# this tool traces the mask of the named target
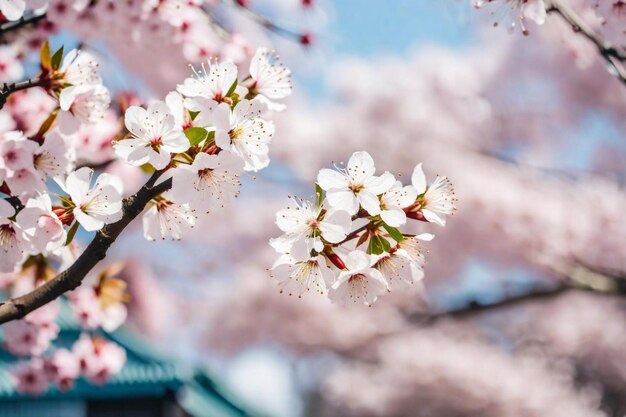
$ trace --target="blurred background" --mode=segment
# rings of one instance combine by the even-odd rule
[[[511,1],[475,11],[470,1],[312,1],[250,0],[245,7],[310,37],[294,39],[259,26],[245,13],[217,12],[252,44],[267,44],[277,49],[295,76],[294,91],[286,110],[278,115],[269,168],[244,180],[241,199],[213,217],[182,242],[145,242],[139,223],[112,247],[111,260],[131,258],[123,274],[132,293],[128,326],[162,352],[181,361],[207,367],[229,390],[264,416],[626,416],[626,196],[623,189],[626,171],[626,87],[610,74],[597,51],[556,16],[549,16],[544,26],[527,21],[528,36],[505,27]],[[282,294],[267,272],[275,257],[266,241],[280,233],[274,222],[274,212],[287,204],[287,195],[311,196],[318,169],[348,158],[356,150],[368,150],[381,170],[409,176],[416,162],[423,162],[427,176],[448,175],[459,197],[458,210],[444,229],[421,222],[414,230],[437,235],[429,244],[423,289],[382,297],[372,308],[338,307],[316,293],[299,299]],[[100,54],[105,83],[118,92],[134,90],[144,99],[161,97],[189,73],[177,47],[156,43],[141,53],[99,31],[86,44]],[[69,26],[53,38],[54,45],[73,42],[84,28]],[[587,1],[569,1],[585,17]]]

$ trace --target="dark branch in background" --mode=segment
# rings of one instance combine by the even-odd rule
[[[14,21],[10,21],[0,24],[0,36],[15,30],[31,25],[35,25],[46,17],[46,12],[42,11],[38,12],[34,11],[29,14],[24,16],[18,20]]]
[[[278,25],[266,17],[259,14],[250,9],[246,4],[235,0],[231,0],[232,4],[240,9],[244,15],[261,26],[274,33],[288,39],[294,40],[305,46],[309,45],[312,41],[311,35],[307,33],[299,33],[297,32]]]
[[[464,318],[485,312],[491,312],[516,307],[530,301],[547,299],[552,298],[564,293],[577,290],[593,292],[609,295],[626,296],[626,277],[623,272],[601,271],[580,263],[576,263],[571,265],[551,268],[553,272],[561,276],[561,280],[557,284],[550,286],[540,286],[524,294],[513,295],[492,303],[481,303],[477,301],[473,301],[461,307],[449,310],[418,313],[409,316],[409,320],[418,324],[431,324],[442,318]]]
[[[59,297],[66,292],[77,288],[85,277],[106,255],[108,249],[130,222],[142,212],[148,202],[171,187],[172,181],[169,179],[157,185],[154,185],[161,174],[157,171],[137,193],[123,200],[123,218],[115,223],[107,225],[97,233],[84,251],[69,268],[59,274],[54,278],[25,295],[0,303],[0,324],[13,320],[20,319],[29,313]]]
[[[617,77],[622,83],[626,85],[626,70],[623,65],[626,60],[626,51],[616,47],[607,42],[586,23],[581,17],[577,15],[573,9],[557,0],[551,0],[547,5],[547,12],[556,14],[569,24],[574,32],[579,33],[594,44],[600,54],[604,59],[609,67],[611,73]]]
[[[18,91],[24,90],[35,87],[44,87],[48,85],[49,81],[45,79],[32,79],[24,81],[10,84],[4,84],[0,92],[0,109],[2,109],[6,103],[7,100],[10,95]]]

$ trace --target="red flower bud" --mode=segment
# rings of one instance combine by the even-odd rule
[[[299,40],[300,44],[307,47],[311,45],[314,39],[312,34],[307,32],[308,33],[305,33],[301,34]]]
[[[342,270],[347,268],[346,267],[344,263],[339,256],[334,253],[330,253],[326,254],[327,258],[338,268]]]

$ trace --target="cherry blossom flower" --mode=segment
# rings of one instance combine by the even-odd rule
[[[73,346],[72,351],[79,361],[81,372],[90,382],[97,384],[103,384],[113,375],[119,372],[126,361],[126,351],[118,345],[114,343],[101,338],[92,338],[84,333]]]
[[[184,80],[183,84],[177,85],[177,91],[187,97],[204,97],[220,103],[227,96],[229,91],[237,79],[237,66],[231,61],[219,62],[216,60],[209,60],[206,65],[202,63],[200,72],[192,67],[194,73],[194,77],[190,77]]]
[[[44,366],[45,373],[48,380],[56,384],[61,390],[65,391],[71,389],[75,380],[80,376],[80,364],[75,354],[67,349],[62,348],[54,350],[51,356],[45,359]]]
[[[103,83],[98,72],[98,64],[94,57],[87,52],[81,51],[77,49],[73,49],[65,55],[59,71],[63,74],[62,83],[73,86],[88,85],[97,85]],[[74,90],[69,87],[61,89],[60,97],[66,97],[59,100],[66,100],[73,101],[73,97],[67,97],[74,94]]]
[[[109,332],[113,331],[120,327],[126,321],[127,315],[127,309],[123,302],[103,302],[92,286],[83,286],[69,294],[70,304],[77,319],[83,328],[90,330],[100,327]]]
[[[110,103],[110,95],[108,90],[102,85],[78,85],[64,88],[64,90],[71,89],[71,93],[60,96],[59,106],[61,110],[57,117],[59,130],[64,134],[73,134],[79,130],[81,123],[92,124],[103,118],[106,111]]]
[[[155,101],[149,105],[147,110],[137,106],[132,106],[125,112],[125,124],[132,135],[131,139],[119,140],[114,146],[117,155],[131,164],[136,166],[140,166],[149,163],[156,169],[163,169],[168,165],[171,159],[171,153],[177,153],[186,151],[190,145],[189,141],[181,129],[176,125],[174,117],[165,103],[161,101]]]
[[[346,211],[340,210],[336,210],[324,211],[322,216],[322,206],[316,207],[307,200],[300,200],[293,198],[293,205],[285,209],[278,211],[276,215],[276,225],[286,234],[279,238],[291,244],[299,240],[304,240],[308,249],[313,249],[318,252],[323,251],[324,244],[321,239],[331,243],[339,243],[345,238],[349,231],[351,226],[351,217]]]
[[[295,295],[299,297],[306,292],[312,289],[323,295],[326,290],[332,286],[335,278],[334,272],[327,266],[323,257],[319,256],[299,258],[289,255],[283,255],[279,259],[272,268],[272,276],[278,281],[281,293],[285,292],[290,295]]]
[[[370,305],[376,301],[378,297],[388,291],[386,283],[381,273],[376,269],[372,268],[372,258],[364,252],[357,250],[351,252],[342,258],[348,270],[341,271],[336,281],[329,292],[329,299],[340,304],[346,304],[350,302]]]
[[[83,167],[69,174],[63,186],[64,190],[69,194],[71,199],[75,206],[72,211],[73,215],[85,230],[90,231],[95,231],[101,229],[105,224],[117,222],[122,216],[122,204],[121,195],[123,191],[121,180],[118,178],[106,173],[100,174],[96,181],[95,185],[91,188],[90,187],[93,170],[87,167]]]
[[[16,266],[20,263],[24,256],[24,243],[15,228],[13,223],[9,218],[15,215],[15,210],[10,203],[3,199],[0,199],[0,256],[0,272],[13,272]]]
[[[69,146],[68,141],[56,130],[47,134],[43,143],[34,153],[34,167],[46,176],[53,178],[67,173],[70,169],[72,165],[72,161],[75,159],[72,154],[72,150]]]
[[[371,215],[377,215],[381,213],[380,203],[377,196],[389,190],[395,183],[394,176],[387,171],[378,177],[374,175],[375,171],[374,161],[367,152],[361,151],[353,154],[348,163],[347,168],[340,171],[325,169],[320,170],[317,179],[319,186],[327,192],[326,196],[330,205],[334,208],[344,210],[352,215],[357,213],[359,209],[359,204]]]
[[[400,247],[390,253],[385,253],[381,254],[374,264],[374,268],[379,270],[388,285],[390,290],[403,290],[416,283],[422,280],[424,276],[423,266],[424,262],[424,258],[419,251],[419,246],[416,248],[412,247],[407,250]],[[406,247],[415,243],[409,237]]]
[[[406,214],[403,209],[414,203],[417,197],[417,190],[411,186],[402,186],[402,183],[396,182],[390,189],[381,196],[380,203],[381,211],[380,215],[383,221],[388,225],[394,227],[398,227],[406,223]]]
[[[259,100],[241,100],[232,111],[227,104],[220,104],[215,110],[213,114],[216,132],[215,137],[215,144],[222,149],[229,150],[242,158],[245,162],[244,171],[257,171],[269,165],[268,146],[274,133],[274,123],[263,120],[260,116],[266,107]]]
[[[196,220],[195,212],[190,208],[188,204],[178,204],[171,201],[164,197],[159,197],[148,203],[148,210],[144,213],[142,221],[143,221],[144,237],[148,240],[167,239],[180,240],[185,232],[185,231],[194,227]]]
[[[443,177],[437,176],[431,185],[427,186],[425,175],[422,168],[421,162],[414,169],[412,176],[412,183],[418,194],[418,198],[419,208],[421,212],[428,221],[444,226],[446,222],[444,215],[452,214],[454,210],[454,203],[456,200],[451,183],[447,177]]]
[[[2,45],[0,48],[0,82],[14,82],[23,78],[24,74],[24,69],[19,57],[19,48],[13,45]]]
[[[236,197],[239,193],[238,189],[240,185],[239,176],[243,168],[243,161],[237,156],[225,150],[216,155],[198,154],[191,165],[181,165],[174,170],[172,176],[173,182],[171,192],[172,199],[180,204],[189,204],[190,208],[202,212],[207,212],[211,209],[222,206],[233,197]]]
[[[48,253],[57,249],[64,245],[66,240],[66,232],[61,221],[57,215],[53,212],[50,197],[46,194],[42,194],[36,198],[32,198],[28,200],[25,206],[16,216],[16,222],[22,234],[22,239],[30,244],[37,253]]]
[[[496,3],[500,3],[496,7],[506,8],[509,10],[504,12],[500,10],[497,11],[506,14],[505,18],[511,22],[507,25],[513,30],[519,20],[519,22],[521,29],[524,34],[528,33],[524,23],[527,18],[540,25],[544,24],[547,16],[546,6],[544,0],[474,0],[474,7],[479,8]]]
[[[23,394],[38,395],[47,391],[49,385],[49,381],[44,370],[44,360],[40,358],[36,357],[30,360],[19,363],[12,369],[10,371],[10,377],[17,391]]]
[[[252,82],[249,88],[250,92],[259,94],[259,98],[267,104],[269,109],[277,111],[281,111],[285,109],[285,105],[274,102],[273,100],[282,99],[290,95],[292,90],[291,79],[291,71],[282,64],[274,51],[270,51],[266,48],[260,46],[257,50],[251,61],[249,71]]]

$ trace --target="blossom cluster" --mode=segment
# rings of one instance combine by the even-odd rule
[[[356,303],[370,305],[388,291],[401,290],[422,280],[424,259],[419,241],[430,241],[434,236],[428,233],[413,235],[399,230],[411,219],[434,223],[444,227],[447,215],[453,213],[456,200],[452,186],[447,177],[438,177],[428,185],[420,162],[413,170],[410,185],[404,185],[388,172],[377,175],[373,159],[367,152],[361,151],[353,154],[345,167],[320,170],[317,179],[315,202],[294,198],[291,206],[276,213],[276,224],[285,234],[270,240],[270,244],[280,255],[271,269],[283,292],[299,296],[312,289],[321,293],[327,292],[330,299],[341,304]]]
[[[143,107],[134,99],[123,101],[121,122],[110,107],[110,92],[103,86],[95,58],[91,54],[74,50],[64,55],[63,47],[53,53],[46,41],[41,50],[41,73],[31,81],[38,88],[18,93],[8,104],[10,116],[0,122],[0,270],[5,276],[1,285],[13,297],[32,291],[72,264],[81,251],[74,239],[80,227],[86,232],[96,232],[124,217],[123,197],[133,193],[121,175],[107,172],[97,173],[89,165],[123,164],[139,173],[147,171],[164,191],[154,196],[145,207],[142,222],[147,240],[178,238],[195,225],[197,218],[224,205],[239,193],[239,176],[246,171],[257,171],[269,165],[269,148],[275,127],[267,117],[270,111],[281,111],[286,107],[281,101],[291,93],[291,74],[273,51],[259,47],[250,63],[248,72],[244,77],[232,61],[209,60],[161,100],[152,101]],[[45,390],[51,382],[66,390],[81,375],[95,383],[101,383],[121,369],[126,358],[120,347],[99,337],[98,331],[114,331],[126,320],[128,295],[125,282],[117,278],[122,265],[113,265],[86,279],[83,285],[67,294],[67,303],[84,333],[70,350],[53,346],[59,330],[56,320],[59,313],[59,300],[4,326],[4,346],[14,355],[31,358],[17,364],[12,373],[17,390],[35,395]],[[20,120],[18,107],[29,107],[22,100],[40,103],[32,116]]]

